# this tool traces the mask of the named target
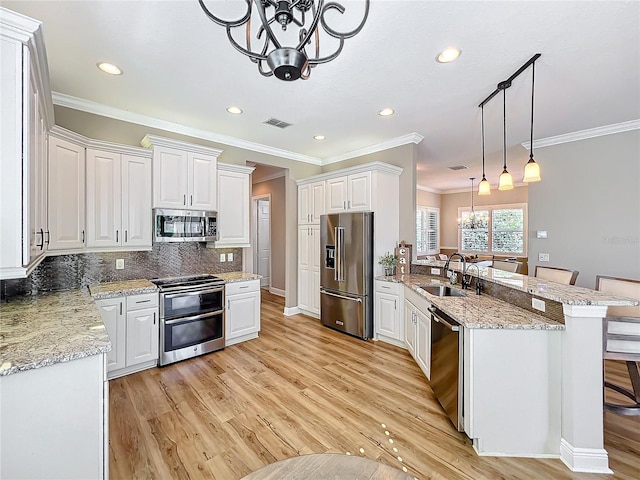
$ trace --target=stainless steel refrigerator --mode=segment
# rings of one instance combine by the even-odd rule
[[[361,212],[323,215],[320,220],[321,230],[321,243],[320,298],[321,321],[324,325],[366,340],[372,337],[373,331],[373,212]]]

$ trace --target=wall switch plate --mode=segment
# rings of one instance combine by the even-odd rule
[[[232,254],[231,252],[227,254],[227,261],[232,262],[233,260],[233,256],[234,258],[233,252]]]
[[[225,253],[221,253],[220,256],[220,262],[226,262],[226,255]]]
[[[116,259],[116,269],[120,270],[124,269],[124,259]]]
[[[439,268],[431,268],[431,274],[434,275],[440,275],[440,273],[441,273]]]
[[[550,255],[547,253],[539,253],[539,261],[542,262],[549,262],[550,260]]]
[[[545,307],[546,309],[545,303],[543,300],[535,298],[532,297],[532,306],[533,308],[542,312],[545,312]]]

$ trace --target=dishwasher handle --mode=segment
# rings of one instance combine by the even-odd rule
[[[461,329],[459,324],[453,325],[450,320],[446,319],[440,314],[438,310],[433,307],[429,307],[428,310],[432,315],[432,319],[437,322],[441,323],[453,332],[457,332]]]

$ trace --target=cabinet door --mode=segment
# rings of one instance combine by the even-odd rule
[[[124,298],[119,297],[111,299],[97,300],[96,304],[112,344],[112,350],[106,354],[107,368],[108,372],[126,367],[125,361],[126,347],[126,327],[123,312]]]
[[[310,234],[308,238],[309,243],[308,252],[308,263],[314,271],[320,271],[320,267],[322,259],[321,250],[320,225],[313,225],[310,229]]]
[[[430,319],[427,314],[419,310],[416,311],[417,321],[417,333],[415,349],[415,360],[424,372],[428,379],[430,379]]]
[[[86,185],[87,205],[87,247],[113,247],[121,244],[124,233],[122,227],[121,196],[121,154],[88,149],[86,153],[87,157]]]
[[[48,195],[50,240],[49,249],[53,250],[82,249],[85,245],[85,149],[70,142],[50,136],[48,148]]]
[[[409,302],[405,300],[404,316],[405,326],[405,341],[407,348],[411,355],[415,358],[417,328],[415,316],[415,307]]]
[[[311,310],[311,300],[310,296],[311,290],[310,285],[312,281],[311,279],[312,271],[308,268],[298,268],[298,308],[305,310]]]
[[[327,214],[344,212],[347,208],[347,177],[340,177],[327,180],[326,183],[326,212]]]
[[[218,214],[217,218],[218,238],[215,246],[223,246],[246,247],[250,246],[249,220],[250,216],[249,174],[219,169],[218,174]]]
[[[313,244],[310,242],[311,230],[312,226],[298,226],[298,268],[311,268],[310,259],[312,258],[310,248]]]
[[[122,155],[122,229],[124,233],[122,239],[122,246],[152,246],[152,219],[151,196],[151,158]]]
[[[398,305],[398,296],[384,293],[376,292],[375,297],[375,317],[376,333],[388,337],[402,341],[400,337],[400,327],[399,323],[400,319],[399,310],[402,306]]]
[[[227,296],[227,307],[225,319],[226,320],[225,333],[225,338],[227,341],[232,339],[238,337],[258,332],[260,329],[260,293],[255,291],[242,294],[231,295]]]
[[[184,209],[187,205],[187,199],[188,183],[187,179],[188,169],[188,162],[186,152],[167,147],[154,147],[153,154],[153,207],[164,208]]]
[[[325,181],[320,182],[316,182],[310,185],[310,193],[309,191],[310,205],[309,210],[311,223],[319,224],[321,215],[325,214],[326,205],[325,204]]]
[[[364,173],[349,175],[348,178],[348,186],[347,209],[353,211],[363,211],[371,209],[371,172],[362,172]]]
[[[309,184],[298,186],[298,224],[306,224],[311,223],[311,209],[311,185]]]
[[[188,208],[209,211],[214,211],[218,210],[217,206],[216,183],[217,183],[216,166],[217,161],[215,156],[192,153],[188,153],[188,193],[187,204]]]
[[[320,270],[312,270],[310,274],[311,279],[309,286],[309,297],[311,301],[309,308],[310,311],[316,314],[320,313]]]
[[[158,357],[159,338],[158,315],[156,308],[145,309],[127,312],[126,351],[126,367],[157,359]]]

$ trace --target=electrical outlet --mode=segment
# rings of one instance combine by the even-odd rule
[[[116,269],[120,270],[124,269],[124,259],[116,259]]]
[[[547,253],[539,253],[539,261],[542,262],[549,262],[550,260],[550,255]]]
[[[439,268],[431,268],[431,274],[434,275],[440,275],[440,273],[441,273]]]
[[[546,306],[544,301],[543,300],[532,297],[532,306],[533,308],[542,312],[545,312]]]
[[[220,262],[226,262],[226,255],[225,253],[221,253],[220,256]]]
[[[234,258],[233,252],[232,254],[231,252],[227,254],[227,261],[232,262],[233,260],[233,256]]]

